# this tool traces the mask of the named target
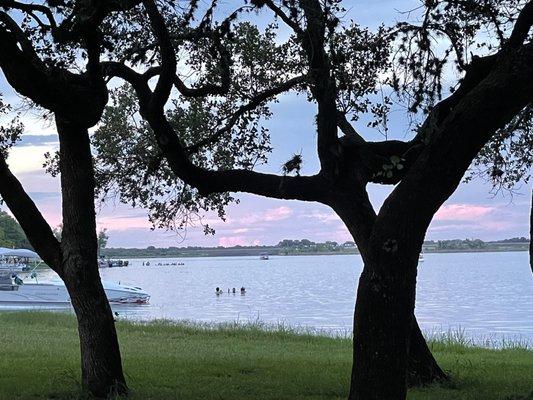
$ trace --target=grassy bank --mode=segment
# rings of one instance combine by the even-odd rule
[[[253,326],[241,327],[228,326],[211,329],[160,322],[147,325],[137,325],[119,321],[118,328],[126,374],[135,399],[173,399],[192,400],[229,399],[233,400],[270,399],[344,399],[347,395],[350,365],[351,344],[349,340],[298,334],[285,330],[265,331]],[[0,335],[2,347],[0,361],[0,399],[69,399],[79,397],[79,360],[77,336],[74,317],[64,314],[38,313],[0,313]],[[426,400],[470,399],[499,400],[522,399],[533,390],[533,351],[519,348],[491,350],[470,347],[452,338],[430,343],[433,351],[444,368],[450,371],[454,380],[449,385],[415,390],[409,394],[409,399]]]

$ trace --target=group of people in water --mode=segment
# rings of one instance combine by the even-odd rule
[[[183,266],[184,264],[183,262],[179,262],[163,263],[160,262],[155,265],[160,266]],[[142,266],[150,266],[150,262],[148,261],[142,263]]]
[[[224,292],[220,287],[216,287],[215,293],[217,296],[223,294]],[[227,292],[229,294],[231,293],[236,294],[236,292],[237,292],[235,287],[234,286],[230,292],[230,290],[228,287]],[[241,287],[240,290],[240,294],[243,295],[246,293],[246,289],[245,287]]]

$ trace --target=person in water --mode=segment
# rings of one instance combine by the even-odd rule
[[[216,295],[219,295],[223,293],[223,291],[218,287],[216,287]]]
[[[232,292],[234,295],[236,293],[236,289],[237,288],[233,287]]]
[[[246,291],[245,287],[241,287],[240,292],[242,293],[240,294],[245,294],[246,292]]]

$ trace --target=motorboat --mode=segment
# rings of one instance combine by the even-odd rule
[[[35,252],[31,250],[25,249],[14,249],[4,248],[0,247],[0,271],[10,271],[14,272],[23,271],[29,271],[31,268],[31,261],[37,261],[37,266],[40,259],[39,255]]]
[[[268,253],[261,253],[259,257],[261,261],[262,260],[269,260],[269,256]]]
[[[121,260],[103,259],[103,258],[98,261],[99,268],[111,268],[122,267],[126,267],[130,264],[128,260]]]
[[[0,272],[0,304],[25,305],[70,305],[70,297],[64,283],[59,278],[44,282],[38,281],[36,272],[33,272],[27,278],[23,279],[16,274],[5,271]],[[119,304],[143,304],[148,302],[150,298],[149,294],[143,291],[141,287],[122,285],[117,283],[102,281],[105,292],[109,302]]]
[[[19,305],[29,304],[34,305],[66,305],[70,304],[70,297],[64,283],[60,280],[54,280],[46,282],[31,282],[27,283],[23,281],[16,275],[12,277],[9,275],[9,281],[0,276],[0,303],[7,303]],[[151,296],[139,287],[122,285],[112,282],[102,281],[105,292],[109,302],[113,304],[147,304]]]
[[[425,254],[421,253],[419,255],[418,261],[419,263],[424,262],[424,255]]]

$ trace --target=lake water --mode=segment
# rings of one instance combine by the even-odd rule
[[[265,262],[253,257],[170,259],[145,259],[131,260],[128,268],[101,269],[102,279],[140,286],[152,296],[149,305],[120,307],[115,309],[122,318],[145,320],[160,318],[209,322],[225,322],[229,321],[278,323],[339,333],[351,332],[356,285],[362,266],[361,258],[356,255],[333,256],[274,256]],[[498,340],[505,338],[533,343],[533,279],[526,251],[500,253],[471,253],[425,254],[425,260],[419,267],[416,314],[423,331],[436,333],[461,330],[471,337]],[[214,295],[217,285],[224,290],[235,287],[238,294]],[[184,262],[183,266],[157,266],[158,263],[171,263],[177,261]],[[238,293],[241,286],[247,287],[245,296]],[[151,266],[142,266],[148,260]]]

